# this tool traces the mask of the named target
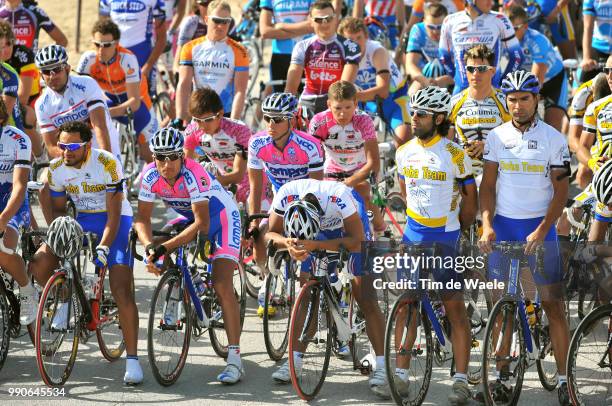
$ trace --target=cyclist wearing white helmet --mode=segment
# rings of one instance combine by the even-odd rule
[[[91,147],[92,132],[84,122],[72,121],[60,125],[58,147],[62,152],[62,157],[54,159],[50,163],[47,182],[51,190],[52,211],[54,219],[65,214],[68,196],[74,203],[77,210],[76,220],[85,231],[95,233],[98,239],[94,248],[96,255],[93,261],[96,266],[109,268],[111,290],[118,307],[122,333],[126,344],[126,368],[124,379],[125,384],[140,384],[144,378],[137,356],[138,332],[138,313],[132,288],[133,284],[133,261],[129,253],[128,242],[129,231],[132,224],[132,209],[127,200],[121,164],[111,153]],[[59,265],[60,252],[52,251],[48,245],[41,245],[30,264],[30,270],[41,286],[45,286],[52,273]],[[52,327],[65,328],[68,322],[69,303],[61,303],[53,316]]]
[[[269,232],[265,235],[266,240],[272,240],[277,248],[286,248],[293,259],[303,261],[299,279],[305,282],[313,264],[312,252],[318,250],[326,250],[338,251],[341,245],[349,251],[348,265],[350,273],[354,275],[352,291],[366,320],[368,336],[376,354],[376,369],[369,381],[370,387],[375,394],[385,398],[389,397],[388,384],[384,364],[384,319],[376,300],[376,294],[373,290],[372,280],[364,274],[362,262],[361,242],[371,240],[370,228],[363,200],[355,190],[341,183],[334,181],[321,181],[313,179],[300,179],[286,184],[279,189],[273,201],[269,222]],[[286,383],[290,381],[289,364],[287,360],[272,376],[275,381]],[[294,342],[294,348],[302,349],[291,354],[298,369],[306,347]]]
[[[483,225],[482,235],[479,244],[484,252],[491,252],[490,241],[526,241],[525,254],[532,255],[537,247],[545,242],[543,274],[532,272],[542,298],[542,306],[549,319],[551,340],[559,374],[559,400],[562,405],[569,405],[566,376],[566,359],[569,342],[568,324],[565,318],[564,303],[560,290],[562,277],[555,225],[564,208],[568,195],[569,150],[564,136],[537,117],[540,84],[533,73],[521,70],[508,74],[502,82],[501,90],[506,94],[506,101],[512,120],[492,130],[485,141],[483,180],[480,187],[480,202]],[[508,258],[503,258],[498,250],[489,255],[488,279],[504,282],[507,278]],[[505,382],[499,380],[492,384],[494,397],[507,395],[510,391]]]
[[[234,294],[233,275],[239,261],[241,226],[240,212],[232,198],[214,178],[197,162],[183,156],[184,140],[183,135],[179,130],[170,127],[159,129],[149,143],[155,161],[144,167],[142,174],[142,182],[138,199],[138,213],[134,226],[140,240],[146,248],[147,262],[147,271],[158,275],[162,272],[155,264],[160,257],[194,240],[199,232],[214,245],[212,256],[213,276],[213,285],[221,303],[225,328],[228,339],[228,350],[227,365],[223,372],[216,377],[219,382],[233,385],[243,377],[244,371],[240,356],[240,322],[238,302]],[[178,235],[160,244],[153,242],[151,222],[154,207],[153,202],[157,196],[182,216],[175,224],[187,226]],[[176,320],[177,314],[170,314],[170,318]]]
[[[451,97],[447,90],[432,85],[418,91],[411,97],[412,131],[415,138],[399,148],[396,154],[400,190],[407,203],[407,219],[403,239],[403,243],[422,242],[436,242],[445,256],[455,256],[455,247],[459,238],[460,228],[468,228],[474,220],[477,209],[477,192],[472,170],[471,159],[461,147],[446,138],[450,124],[448,117],[451,107]],[[471,396],[467,380],[467,371],[470,352],[470,331],[462,290],[443,290],[442,295],[445,309],[453,328],[451,339],[456,366],[452,391],[447,398],[451,404],[464,404]],[[408,370],[410,358],[398,356],[395,383],[401,393],[408,392]],[[441,269],[433,269],[434,280],[445,283],[455,281],[462,283],[463,279],[460,275]]]

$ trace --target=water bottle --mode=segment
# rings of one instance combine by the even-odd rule
[[[536,323],[537,319],[534,304],[528,299],[524,302],[526,302],[526,315],[530,326],[534,326]]]
[[[197,294],[200,296],[204,294],[206,290],[206,287],[204,282],[202,279],[200,274],[196,268],[192,268],[192,280]]]

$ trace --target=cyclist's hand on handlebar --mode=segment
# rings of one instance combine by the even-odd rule
[[[146,267],[147,272],[151,273],[157,276],[160,276],[162,272],[163,271],[159,268],[153,263],[147,263],[145,267]]]
[[[95,266],[99,268],[102,268],[107,267],[108,263],[109,247],[101,245],[100,245],[96,247],[94,257],[92,261]]]
[[[291,257],[297,260],[302,261],[306,260],[309,254],[309,252],[306,248],[303,241],[292,238],[286,238],[286,244],[288,248],[288,251]]]
[[[480,249],[483,253],[487,253],[487,254],[492,252],[492,248],[491,243],[496,240],[496,233],[492,228],[488,228],[483,226],[482,233],[480,240],[478,241],[478,245]]]
[[[527,243],[524,251],[526,255],[530,255],[534,254],[538,246],[542,245],[546,236],[547,232],[543,231],[539,226],[535,231],[528,235],[526,238]]]
[[[147,260],[148,264],[155,264],[159,258],[165,254],[166,254],[167,250],[167,248],[162,244],[156,246],[156,245],[152,243],[147,245],[145,249],[145,253],[147,257]]]
[[[593,59],[589,58],[590,59],[585,59],[581,62],[580,66],[581,70],[586,71],[590,71],[597,68],[597,61]]]
[[[212,162],[206,162],[203,166],[206,171],[213,175],[213,176],[218,177],[219,172],[217,166]]]

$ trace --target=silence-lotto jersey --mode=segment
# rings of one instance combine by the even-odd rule
[[[10,195],[13,184],[13,173],[16,168],[31,168],[31,142],[28,136],[16,128],[11,126],[2,126],[0,134],[0,196]]]
[[[376,140],[376,133],[372,119],[365,113],[360,111],[356,111],[351,121],[347,125],[343,126],[337,123],[332,113],[329,109],[315,115],[310,123],[309,133],[322,141],[325,153],[324,173],[351,173],[365,165],[366,161],[365,146],[365,142],[369,140]]]
[[[431,232],[444,232],[455,231],[459,229],[459,222],[460,182],[464,184],[473,183],[472,162],[466,153],[460,146],[446,138],[437,135],[423,145],[419,139],[415,138],[401,146],[396,153],[396,160],[399,176],[405,183],[408,221],[407,226],[416,231]]]
[[[570,119],[570,125],[574,125],[583,126],[583,118],[587,108],[593,102],[593,85],[594,79],[592,79],[579,86],[572,100],[568,112]]]
[[[366,90],[376,86],[376,78],[377,72],[373,61],[374,55],[377,51],[382,50],[387,53],[387,51],[379,42],[367,39],[366,48],[360,61],[357,76],[355,80],[355,85],[362,90]],[[396,91],[402,84],[402,76],[400,71],[395,63],[388,54],[388,65],[390,90],[392,92]]]
[[[124,47],[129,48],[144,42],[151,42],[153,35],[153,20],[165,21],[164,3],[160,0],[100,0],[100,4],[99,11],[100,15],[110,17],[111,20],[117,24],[121,33],[120,44]]]
[[[584,130],[596,136],[596,141],[597,145],[601,145],[604,141],[612,141],[612,95],[609,95],[590,104],[587,108],[584,117],[584,123],[583,121]]]
[[[10,9],[8,4],[0,8],[0,19],[3,19],[11,23],[15,37],[15,43],[19,45],[23,45],[31,49],[35,52],[38,47],[38,40],[40,29],[44,29],[48,33],[55,29],[56,27],[44,10],[37,6],[32,4],[26,5],[22,3],[16,9]]]
[[[326,95],[331,84],[341,79],[343,69],[346,64],[359,64],[360,58],[360,50],[357,44],[339,35],[334,35],[330,40],[324,41],[315,36],[303,40],[297,43],[293,50],[291,58],[291,64],[300,65],[304,67],[304,72],[306,81],[303,95]]]
[[[85,159],[80,168],[66,165],[63,158],[55,158],[49,163],[48,181],[52,196],[64,196],[68,194],[74,203],[78,213],[103,213],[107,211],[106,203],[107,193],[115,193],[120,186],[123,191],[123,199],[121,209],[121,215],[132,216],[132,209],[128,201],[123,179],[123,172],[121,164],[116,157],[107,151],[90,148]]]

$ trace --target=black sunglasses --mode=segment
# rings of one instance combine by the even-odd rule
[[[473,66],[469,65],[471,66],[466,66],[466,71],[472,74],[476,72],[477,70],[479,73],[483,73],[489,70],[491,67],[487,65],[483,65]]]
[[[154,158],[159,161],[175,161],[181,158],[184,155],[181,153],[174,153],[170,154],[154,154]]]
[[[603,67],[602,69],[605,74],[608,75],[612,73],[612,67]]]
[[[211,16],[211,19],[215,24],[220,25],[224,25],[231,24],[229,23],[233,20],[230,18],[225,18],[213,16]]]
[[[284,121],[288,119],[286,117],[272,116],[268,115],[264,115],[263,118],[263,120],[267,123],[273,122],[276,124],[282,123]]]
[[[64,65],[62,64],[53,68],[45,69],[41,69],[40,71],[43,75],[48,76],[49,76],[52,74],[57,74],[63,71],[64,69]]]

